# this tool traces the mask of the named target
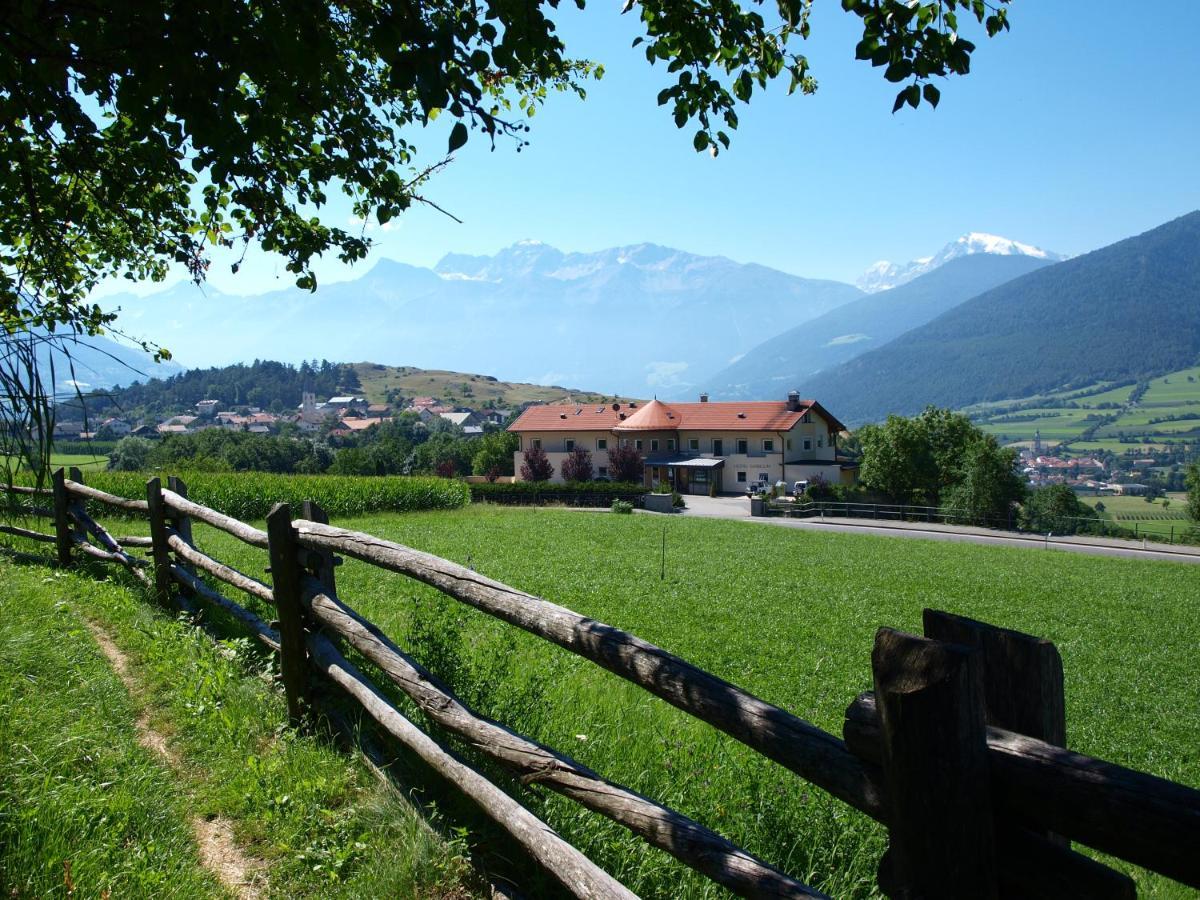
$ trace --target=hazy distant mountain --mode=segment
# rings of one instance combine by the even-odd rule
[[[447,255],[433,270],[382,260],[357,280],[322,285],[314,295],[292,288],[250,298],[182,285],[144,299],[127,295],[108,301],[123,308],[122,327],[166,345],[184,364],[195,367],[261,359],[370,359],[383,363],[489,373],[507,380],[549,384],[584,384],[597,391],[643,397],[691,385],[760,341],[765,329],[804,322],[862,295],[850,284],[796,277],[766,267],[645,244],[587,253],[566,253],[537,242],[520,242],[492,256]]]
[[[40,375],[46,386],[53,380],[53,393],[60,397],[74,395],[77,388],[84,393],[94,390],[105,390],[139,381],[144,382],[150,378],[166,378],[184,371],[183,367],[174,361],[155,363],[148,352],[102,337],[71,337],[63,336],[50,343],[44,343],[39,354]]]
[[[879,419],[890,413],[912,414],[928,404],[957,407],[988,400],[1016,397],[1104,380],[1149,377],[1193,365],[1200,359],[1200,210],[1117,244],[1024,275],[971,299],[881,348],[814,376],[799,387],[806,396],[815,396],[844,422],[853,423]]]
[[[979,232],[971,232],[946,245],[934,255],[913,260],[903,265],[882,260],[870,266],[856,282],[857,286],[866,293],[874,293],[895,288],[936,269],[948,262],[970,255],[985,254],[1000,256],[1024,256],[1049,262],[1060,261],[1068,257],[1006,238]]]
[[[1048,260],[1025,255],[1011,256],[977,254],[959,257],[901,286],[859,298],[810,321],[787,330],[747,352],[743,357],[704,382],[716,399],[750,399],[780,396],[816,373],[877,348],[905,332],[927,322],[979,293],[1049,264]]]

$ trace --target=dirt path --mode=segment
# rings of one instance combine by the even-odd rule
[[[194,816],[190,822],[201,863],[234,895],[245,900],[255,900],[263,895],[266,886],[265,863],[261,860],[247,855],[237,844],[229,821],[219,816],[209,818]],[[133,699],[140,702],[143,694],[141,687],[130,674],[128,659],[102,627],[89,620],[88,625],[94,639]],[[144,708],[135,724],[139,742],[162,759],[179,774],[184,769],[180,755],[172,749],[165,737],[151,726],[148,713]]]

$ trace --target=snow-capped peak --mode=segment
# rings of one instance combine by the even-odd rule
[[[1028,244],[984,232],[970,232],[945,245],[937,254],[915,259],[906,264],[897,264],[886,260],[873,263],[855,283],[859,288],[868,293],[886,290],[906,283],[954,259],[974,254],[984,253],[998,255],[1023,255],[1051,261],[1064,260],[1065,256]]]

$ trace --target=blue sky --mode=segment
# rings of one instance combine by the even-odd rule
[[[614,2],[594,2],[582,13],[566,2],[558,20],[571,54],[601,61],[608,71],[583,102],[567,94],[551,97],[532,121],[531,145],[519,153],[503,142],[494,150],[477,134],[424,192],[463,221],[461,225],[428,208],[416,208],[386,231],[372,230],[378,256],[431,266],[446,252],[491,253],[522,238],[539,239],[565,250],[588,250],[647,241],[776,267],[794,274],[851,281],[875,259],[905,260],[928,254],[967,230],[992,232],[1069,254],[1087,252],[1200,207],[1200,71],[1191,39],[1200,29],[1200,1],[1167,0],[1136,6],[1111,0],[1017,0],[1011,8],[1012,31],[992,40],[971,33],[978,46],[970,76],[943,81],[941,107],[890,113],[895,90],[877,69],[853,59],[857,20],[832,0],[817,0],[811,39],[804,45],[820,87],[815,97],[787,96],[781,84],[742,109],[732,148],[715,159],[691,150],[691,127],[680,131],[654,100],[668,76],[629,46],[639,23]],[[236,277],[219,258],[209,280],[219,290],[251,295],[290,284],[281,262],[256,254]],[[330,259],[316,269],[323,281],[357,277],[375,258],[352,269]],[[446,124],[417,137],[432,158],[445,144]],[[335,202],[325,213],[331,222],[347,223],[349,208]]]

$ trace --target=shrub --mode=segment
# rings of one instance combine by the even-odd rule
[[[408,477],[402,476],[368,477],[320,475],[283,475],[263,473],[222,473],[178,472],[188,486],[189,499],[242,520],[262,520],[276,502],[288,502],[297,514],[303,500],[314,500],[332,517],[345,517],[380,511],[409,511],[459,508],[469,502],[470,492],[462,482],[432,477]],[[140,499],[145,499],[147,474],[127,472],[87,472],[86,483],[113,494]]]
[[[562,463],[562,478],[568,482],[588,482],[592,480],[593,474],[593,468],[590,451],[576,446]]]
[[[613,500],[611,507],[611,512],[619,514],[632,514],[634,507],[631,502],[620,500]]]
[[[617,482],[637,482],[643,478],[644,464],[641,453],[631,446],[616,446],[608,449],[608,466],[610,474]]]
[[[672,498],[672,504],[674,508],[679,509],[686,508],[686,504],[682,495],[678,492],[672,490],[671,494]]]
[[[653,492],[656,494],[667,494],[672,493],[673,490],[670,484],[664,480],[660,480],[654,485]]]
[[[827,502],[833,500],[835,496],[834,489],[823,475],[817,474],[810,480],[804,495],[805,499],[814,502]]]
[[[527,482],[548,482],[553,475],[553,467],[542,448],[538,445],[534,445],[524,451],[523,457],[524,461],[521,467],[521,477]]]

